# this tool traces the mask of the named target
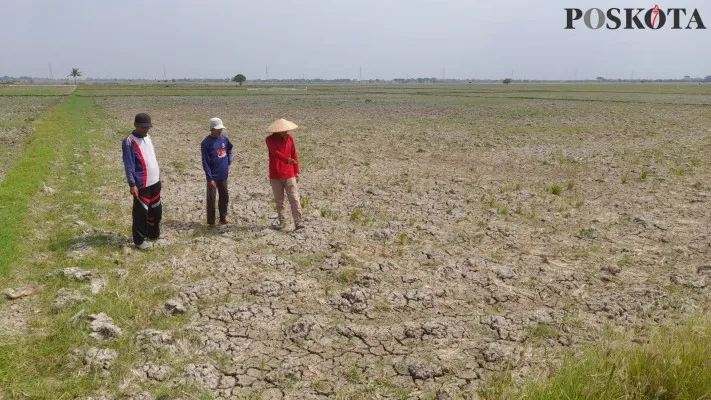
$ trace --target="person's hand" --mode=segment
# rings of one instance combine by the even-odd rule
[[[297,163],[293,158],[289,158],[288,163],[288,164],[293,165],[297,164]]]
[[[131,194],[134,198],[138,198],[138,188],[135,186],[131,186],[130,188],[130,192]]]
[[[211,187],[216,189],[217,187],[217,185],[215,181],[213,179],[212,181],[211,179],[210,184]]]

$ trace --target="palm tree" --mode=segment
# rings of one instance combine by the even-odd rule
[[[67,76],[70,76],[74,78],[75,86],[76,84],[76,78],[82,76],[82,74],[78,68],[72,68],[72,70],[70,74]]]

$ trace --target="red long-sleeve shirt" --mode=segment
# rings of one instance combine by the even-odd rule
[[[275,134],[268,136],[265,140],[269,156],[269,179],[288,179],[294,177],[300,173],[295,143],[291,135],[287,133],[285,137]],[[292,165],[287,162],[292,157],[297,163]]]

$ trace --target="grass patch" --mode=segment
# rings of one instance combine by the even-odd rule
[[[486,399],[525,399],[529,400],[568,399],[656,399],[695,400],[711,398],[711,329],[711,321],[704,319],[688,321],[680,326],[666,326],[656,329],[651,333],[649,342],[645,344],[632,343],[627,337],[610,335],[605,341],[586,350],[581,354],[568,356],[555,376],[541,382],[532,382],[520,389],[514,389],[509,373],[494,379],[480,394]]]
[[[91,100],[71,97],[58,108],[67,114],[54,115],[60,126],[52,137],[42,138],[53,151],[51,166],[43,166],[45,174],[41,179],[57,190],[54,195],[35,195],[31,197],[34,223],[22,231],[23,240],[16,243],[13,267],[8,276],[8,284],[38,283],[44,288],[37,294],[31,321],[33,329],[29,334],[0,338],[0,398],[32,398],[36,399],[83,398],[103,389],[120,397],[126,389],[125,382],[132,377],[132,368],[145,357],[137,348],[134,339],[137,332],[148,328],[174,331],[175,337],[180,339],[181,333],[175,330],[187,323],[187,316],[169,316],[151,313],[175,295],[170,267],[161,268],[161,263],[174,248],[157,248],[147,253],[135,252],[124,254],[123,246],[130,243],[130,231],[123,216],[130,210],[130,198],[123,204],[114,204],[99,195],[106,186],[116,185],[122,175],[106,162],[105,155],[124,133],[94,127],[105,125],[106,118]],[[88,295],[88,285],[59,277],[53,272],[74,266],[97,271],[107,279],[108,287],[85,302],[53,310],[52,303],[59,288],[66,287]],[[90,330],[86,317],[70,324],[69,319],[83,309],[87,315],[105,311],[124,332],[119,339],[100,343],[89,336]],[[115,349],[119,355],[108,377],[83,366],[83,352],[91,347]],[[188,394],[202,395],[198,389],[185,387],[158,388],[142,387],[165,398],[174,398]],[[90,249],[80,257],[72,257],[76,249]],[[70,137],[79,131],[85,139],[77,142]],[[126,276],[114,273],[117,267],[127,271]],[[26,169],[33,171],[36,167],[28,165]],[[145,265],[156,265],[147,271]],[[116,175],[115,180],[106,178]]]
[[[30,199],[37,193],[45,176],[49,170],[51,161],[56,158],[57,152],[55,147],[58,141],[67,140],[70,135],[85,128],[87,119],[85,114],[89,106],[87,101],[71,96],[48,112],[25,146],[33,151],[26,151],[0,184],[0,252],[0,276],[7,275],[16,259],[16,249],[21,231],[25,226]]]
[[[559,195],[561,194],[563,189],[562,188],[560,185],[552,185],[548,187],[548,192],[549,192],[554,195]]]
[[[333,219],[331,220],[336,221],[340,218],[338,212],[328,209],[321,209],[320,212],[321,217]]]
[[[357,208],[350,214],[349,219],[351,222],[358,223],[364,225],[368,224],[369,223],[371,219],[363,213],[363,211],[359,208]]]
[[[627,255],[626,255],[621,258],[621,259],[617,261],[617,266],[622,267],[629,265],[631,262],[631,258]]]
[[[539,323],[531,329],[530,337],[534,340],[537,340],[549,338],[558,338],[561,333],[559,329],[546,323]]]
[[[354,283],[360,274],[360,270],[356,268],[346,268],[339,272],[337,276],[337,281],[346,284],[350,284]]]

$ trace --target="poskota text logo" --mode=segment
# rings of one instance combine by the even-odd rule
[[[663,9],[657,5],[649,9],[641,8],[611,8],[607,10],[596,8],[585,10],[574,8],[565,8],[566,16],[566,24],[565,29],[573,29],[585,27],[594,30],[605,28],[609,30],[626,29],[644,29],[659,30],[666,27],[670,29],[706,29],[706,28],[698,9],[674,8]]]

